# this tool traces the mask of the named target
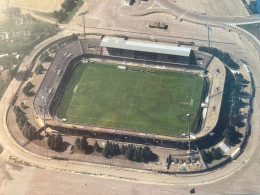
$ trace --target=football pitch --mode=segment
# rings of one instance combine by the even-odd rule
[[[91,125],[124,129],[133,130],[149,133],[178,136],[184,133],[187,134],[188,124],[184,117],[188,113],[193,113],[191,120],[192,131],[196,131],[199,117],[199,110],[204,82],[203,78],[193,74],[162,71],[157,70],[153,73],[145,71],[148,69],[135,68],[138,70],[130,70],[130,67],[125,70],[118,70],[117,66],[94,63],[86,63],[78,66],[73,74],[66,91],[62,98],[61,103],[57,111],[58,118],[66,118],[68,122]]]

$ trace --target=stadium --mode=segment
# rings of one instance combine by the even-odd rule
[[[189,138],[193,141],[204,137],[211,133],[217,123],[220,111],[225,79],[225,67],[219,60],[210,55],[177,45],[139,40],[114,37],[97,36],[86,39],[80,39],[64,46],[57,52],[34,99],[35,118],[41,118],[48,127],[55,129],[64,134],[77,135],[87,135],[93,137],[131,142],[163,145],[168,144],[179,147],[187,145]],[[193,114],[189,120],[185,119],[186,114]]]

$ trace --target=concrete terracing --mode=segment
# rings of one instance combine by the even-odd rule
[[[197,134],[197,138],[202,137],[206,135],[213,130],[216,125],[218,121],[221,105],[224,88],[226,73],[225,67],[224,66],[222,62],[218,59],[214,57],[209,65],[207,69],[209,71],[208,75],[209,81],[209,90],[208,97],[206,98],[206,102],[208,98],[208,107],[203,109],[207,109],[206,116],[206,117],[203,123],[201,131]]]

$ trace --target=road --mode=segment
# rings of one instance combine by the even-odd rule
[[[258,183],[258,176],[260,173],[260,147],[258,143],[260,136],[258,120],[260,116],[260,93],[258,89],[260,85],[259,58],[250,57],[250,68],[254,75],[257,89],[255,98],[252,133],[245,151],[237,160],[226,166],[214,172],[187,176],[176,175],[178,176],[159,175],[148,171],[143,171],[126,170],[115,167],[101,166],[79,162],[74,162],[58,161],[52,160],[32,154],[16,144],[8,133],[6,125],[6,115],[9,103],[11,98],[20,85],[20,81],[13,79],[1,100],[0,115],[0,143],[4,146],[5,150],[0,157],[8,161],[10,155],[17,157],[17,162],[13,162],[20,168],[12,168],[16,165],[3,162],[2,170],[11,180],[6,179],[2,182],[1,189],[1,194],[27,194],[53,194],[51,193],[62,194],[66,193],[75,194],[82,194],[86,191],[92,194],[105,194],[109,192],[113,194],[187,194],[189,186],[195,186],[198,194],[246,193],[255,193],[260,191],[260,187]],[[45,41],[36,47],[29,56],[24,59],[19,71],[23,71],[28,68],[33,57],[39,50],[49,43],[61,37],[73,32],[66,28],[62,33]],[[229,26],[222,24],[224,28],[229,28],[252,42],[259,56],[260,44],[251,35],[235,27]],[[189,17],[194,20],[198,20],[202,23],[207,21],[219,23],[218,19],[198,18],[191,15]],[[245,19],[235,19],[235,22],[247,21],[252,20],[248,17]],[[29,166],[18,165],[23,161],[29,163]],[[245,47],[249,47],[253,50],[249,42]],[[46,186],[47,186],[50,193],[46,193]],[[71,27],[70,29],[74,28],[79,29],[79,26]],[[13,190],[15,185],[18,190]],[[243,47],[237,49],[243,50]],[[42,180],[42,182],[34,182]]]

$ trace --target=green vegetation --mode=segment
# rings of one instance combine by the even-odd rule
[[[241,97],[245,97],[249,100],[249,94],[243,91],[243,88],[247,86],[249,82],[243,78],[242,74],[233,74],[226,66],[226,77],[223,95],[221,106],[221,111],[220,111],[218,123],[214,129],[214,135],[208,135],[207,138],[195,141],[195,144],[199,147],[197,148],[206,149],[212,147],[224,141],[227,145],[233,146],[240,143],[240,139],[244,136],[238,131],[236,131],[236,127],[240,128],[245,127],[244,118],[245,120],[246,115],[244,116],[241,112],[241,108],[244,108],[249,103],[243,101]]]
[[[28,119],[25,114],[20,108],[19,106],[15,106],[14,109],[13,108],[16,117],[16,121],[18,125],[19,128],[24,136],[25,137],[29,140],[32,140],[38,137],[40,135],[36,134],[36,129],[32,124],[28,122]]]
[[[50,57],[48,52],[47,51],[43,52],[40,56],[39,59],[42,63],[46,62],[50,62],[52,59],[52,57]]]
[[[220,148],[214,149],[216,148],[212,148],[211,151],[207,151],[207,153],[205,150],[201,150],[201,154],[203,159],[205,163],[210,163],[214,160],[220,160],[223,156],[223,154]]]
[[[53,17],[53,12],[41,12],[35,11],[34,13],[37,15],[48,18],[53,18],[54,16]]]
[[[57,150],[61,148],[63,141],[63,140],[60,134],[52,134],[51,136],[50,134],[47,140],[47,144],[49,148],[53,150]]]
[[[187,132],[187,121],[182,118],[188,113],[195,113],[191,120],[192,132],[196,130],[199,117],[199,111],[204,81],[203,78],[196,75],[173,72],[159,71],[155,71],[155,73],[149,73],[144,69],[136,71],[130,70],[118,70],[117,66],[100,64],[93,64],[89,63],[80,65],[75,71],[71,79],[57,112],[58,118],[66,118],[68,122],[101,126],[142,131],[149,133],[155,133],[167,135],[180,135]]]
[[[75,139],[75,144],[79,150],[86,150],[87,149],[88,143],[86,137],[87,136],[82,136],[81,138],[79,137]]]
[[[59,23],[68,23],[73,17],[83,4],[84,2],[81,0],[65,0],[63,4],[60,6],[63,8],[58,11],[54,11],[53,13],[47,15],[47,16],[51,16],[57,19]]]
[[[37,74],[41,74],[44,72],[42,71],[46,71],[45,70],[42,64],[40,62],[35,69],[35,73]]]
[[[115,156],[122,155],[124,155],[127,159],[131,161],[142,162],[154,161],[158,158],[156,154],[152,153],[152,152],[148,146],[145,146],[144,148],[140,146],[137,147],[132,144],[126,145],[122,145],[120,149],[119,145],[116,143],[114,143],[107,141],[105,146],[103,150],[102,151],[102,155],[106,158],[111,158]]]
[[[1,98],[8,85],[8,83],[4,81],[0,81],[0,98]]]
[[[101,149],[97,141],[95,141],[95,143],[93,147],[96,152],[101,152]]]
[[[216,48],[210,47],[201,46],[200,48],[199,46],[199,51],[205,52],[210,54],[216,57],[222,61],[224,63],[231,68],[235,69],[239,69],[239,65],[233,61],[234,60],[230,57],[229,53],[224,52]]]
[[[235,138],[234,135],[235,137],[235,132],[234,128],[230,129],[226,129],[223,131],[223,135],[229,143],[229,144],[233,142],[231,141]]]
[[[29,83],[28,81],[23,89],[23,93],[27,96],[32,96],[35,94],[32,90],[31,92],[32,88],[34,88],[35,84],[34,86],[29,80]]]
[[[247,87],[247,86],[249,82],[245,79],[244,79],[243,75],[239,73],[235,73],[234,76],[234,82],[231,89],[232,90],[230,98],[231,100],[231,124],[235,126],[240,127],[244,126],[243,119],[240,115],[241,115],[240,109],[244,107],[247,103],[244,102],[241,98],[241,96],[249,96],[249,94],[245,92],[243,92],[243,88]]]
[[[22,61],[25,55],[29,54],[33,48],[41,42],[48,38],[57,34],[58,29],[55,25],[51,24],[41,21],[37,20],[29,15],[22,15],[20,9],[16,8],[10,8],[6,10],[7,17],[8,15],[7,19],[1,26],[1,32],[7,32],[9,36],[9,40],[4,40],[0,39],[0,54],[8,54],[8,56],[0,58],[0,63],[4,68],[10,70],[10,76],[13,77],[15,76]],[[0,98],[9,83],[1,82],[0,87]]]
[[[58,29],[55,25],[45,22],[37,20],[29,15],[24,16],[26,15],[19,14],[19,11],[17,11],[17,14],[12,11],[7,11],[7,13],[9,17],[8,18],[1,27],[1,31],[10,33],[9,34],[9,39],[13,41],[11,41],[7,42],[3,40],[0,40],[0,53],[6,53],[11,54],[16,52],[22,57],[26,55],[37,45],[44,40],[58,33]],[[28,31],[28,29],[30,30],[28,34],[24,35],[23,32]],[[23,20],[23,23],[16,22],[20,19],[19,18]],[[17,9],[15,8],[10,8],[10,10]]]

